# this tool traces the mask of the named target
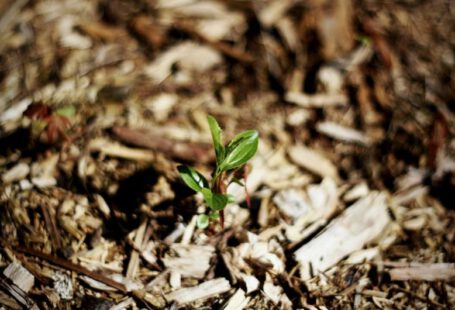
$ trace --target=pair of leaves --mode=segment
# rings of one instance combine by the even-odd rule
[[[215,118],[208,116],[208,122],[210,129],[215,150],[218,174],[222,172],[237,168],[243,165],[254,156],[257,150],[259,137],[258,132],[254,130],[248,130],[241,133],[234,137],[234,138],[225,148],[221,142],[221,129]]]
[[[208,187],[208,182],[204,176],[192,168],[187,166],[182,165],[177,168],[183,181],[184,181],[186,185],[192,189],[197,192],[201,192],[207,205],[214,211],[222,210],[228,203],[233,201],[233,199],[230,195],[226,194],[216,193],[212,192]]]
[[[204,176],[192,168],[181,165],[183,166],[178,166],[178,170],[182,179],[188,187],[192,189],[197,192],[201,192],[204,198],[205,203],[212,210],[209,215],[205,214],[200,214],[197,219],[197,228],[204,229],[208,226],[210,218],[213,219],[217,219],[219,216],[219,210],[224,209],[226,205],[234,200],[232,196],[227,194],[214,193],[208,187],[208,183]]]

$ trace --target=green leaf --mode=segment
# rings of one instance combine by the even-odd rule
[[[177,168],[182,179],[188,187],[189,187],[195,191],[200,192],[204,187],[208,187],[208,183],[204,176],[192,168],[187,166],[180,165]]]
[[[366,45],[370,45],[371,43],[371,38],[368,36],[364,35],[360,35],[358,38],[358,42],[359,40],[362,44]]]
[[[217,211],[222,209],[226,206],[229,201],[229,196],[224,194],[214,193],[209,189],[204,187],[201,191],[204,197],[205,202],[212,210]]]
[[[227,194],[228,199],[228,203],[232,203],[236,202],[236,200],[234,196],[230,194]]]
[[[221,210],[225,208],[227,204],[229,199],[227,195],[215,193],[213,193],[212,200],[212,209],[216,211],[217,211]]]
[[[211,208],[212,208],[212,200],[213,194],[211,190],[207,188],[202,188],[201,192],[203,195],[205,203]]]
[[[73,117],[75,115],[76,111],[75,107],[71,105],[67,105],[60,108],[55,111],[56,114],[62,116],[69,118]]]
[[[38,134],[42,132],[48,125],[48,122],[44,120],[38,119],[32,121],[31,126],[32,131],[34,134]]]
[[[220,165],[224,158],[225,149],[221,142],[221,129],[218,123],[215,118],[209,115],[207,118],[212,137],[213,143],[215,149],[216,159],[217,165]]]
[[[219,219],[220,217],[220,215],[218,211],[214,211],[216,212],[212,212],[209,214],[209,218],[215,220]]]
[[[197,220],[197,227],[201,229],[205,229],[209,224],[209,216],[205,214],[199,214]]]
[[[259,137],[257,131],[253,130],[248,130],[237,135],[229,144],[226,149],[226,155],[223,161],[220,166],[220,171],[224,171],[234,169],[239,167],[243,165],[250,159],[254,156],[257,150]]]

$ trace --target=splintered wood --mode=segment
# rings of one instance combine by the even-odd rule
[[[385,200],[385,195],[381,193],[377,193],[373,192],[350,207],[340,216],[331,223],[317,236],[294,252],[295,259],[301,264],[300,271],[303,279],[308,280],[314,275],[324,271],[331,267],[348,255],[362,247],[381,235],[390,221]]]
[[[392,280],[399,281],[419,280],[422,281],[432,281],[451,280],[455,278],[455,263],[436,263],[432,264],[410,263],[409,264],[397,262],[398,263],[390,262],[384,262],[384,266],[387,268],[391,268],[388,272]]]
[[[9,265],[8,266],[3,272],[4,275],[13,281],[13,283],[27,293],[33,286],[34,282],[34,278],[32,274],[26,269],[23,266],[16,262],[14,262]]]
[[[218,295],[226,292],[232,289],[228,280],[224,278],[215,278],[217,279],[210,280],[193,287],[183,288],[172,292],[165,295],[165,298],[169,301],[175,301],[180,304],[184,304],[199,300],[200,299],[204,299]]]
[[[311,172],[312,172],[322,177],[329,177],[335,180],[339,180],[337,169],[335,165],[328,159],[318,152],[302,145],[297,145],[291,147],[288,152],[290,157],[295,163]]]
[[[14,263],[9,264],[0,277],[0,287],[7,292],[24,308],[29,309],[38,310],[39,308],[33,300],[27,294],[33,286],[34,282],[34,277],[30,272],[17,262],[12,262]],[[1,297],[0,298],[0,303],[4,304]]]
[[[207,271],[210,267],[210,261],[214,253],[214,247],[210,246],[184,245],[176,244],[171,245],[171,250],[175,252],[175,256],[167,255],[163,260],[164,265],[173,272],[185,277],[192,277],[202,279]]]
[[[225,310],[240,310],[244,309],[247,305],[250,299],[250,298],[245,296],[245,292],[241,289],[238,289],[231,297],[228,301],[223,307],[222,309]]]
[[[101,152],[104,155],[126,159],[132,160],[153,161],[155,158],[154,154],[147,150],[129,148],[119,144],[111,142],[107,140],[103,139],[93,139],[88,145],[88,149],[91,151]]]

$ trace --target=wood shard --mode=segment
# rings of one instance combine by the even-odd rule
[[[33,286],[34,282],[34,277],[30,272],[17,262],[12,262],[14,263],[9,264],[7,268],[3,271],[3,274],[10,279],[11,279],[11,281],[25,292],[27,293]]]
[[[176,44],[156,58],[154,62],[146,67],[145,70],[146,75],[158,82],[165,80],[172,72],[173,66],[177,63],[184,69],[188,71],[204,72],[222,63],[222,56],[213,48],[192,42],[188,41]]]
[[[134,279],[139,268],[139,261],[140,259],[138,251],[132,251],[127,269],[126,277],[130,279]],[[147,223],[145,220],[139,227],[135,233],[134,242],[134,247],[137,249],[142,249],[144,240],[145,232],[147,227]]]
[[[315,274],[326,270],[348,255],[358,250],[379,236],[384,230],[386,226],[390,221],[385,200],[385,193],[372,192],[367,196],[351,206],[340,216],[333,221],[322,233],[300,248],[294,254],[296,259],[301,265],[301,277],[305,280],[309,280],[312,276],[310,270],[312,269]]]
[[[96,22],[90,21],[92,22],[83,23],[77,27],[81,32],[89,36],[93,39],[97,40],[110,41],[117,41],[127,38],[127,34],[123,28],[110,26],[104,23],[100,22]]]
[[[455,277],[455,263],[444,263],[424,264],[420,264],[414,263],[409,266],[403,267],[395,267],[388,271],[392,281],[407,281],[411,280],[428,281],[436,281],[453,280]]]
[[[111,142],[105,139],[98,138],[93,140],[89,142],[88,149],[91,151],[101,152],[101,153],[109,156],[114,157],[132,160],[143,161],[153,161],[155,157],[153,153],[148,150],[136,149],[131,148],[123,146],[117,143]]]
[[[202,163],[206,163],[211,162],[214,158],[210,145],[205,143],[187,142],[182,142],[172,141],[161,136],[157,136],[149,133],[143,130],[133,129],[125,127],[114,127],[113,130],[115,136],[120,140],[125,143],[147,148],[164,154],[177,159],[191,161],[196,161]]]
[[[173,244],[170,249],[175,252],[177,256],[166,255],[162,260],[165,266],[173,272],[176,272],[180,274],[184,277],[193,277],[198,279],[202,279],[207,271],[210,267],[210,261],[214,252],[214,247],[212,246]]]
[[[108,220],[110,217],[111,211],[107,203],[104,198],[100,195],[99,194],[95,194],[94,197],[97,203],[97,205],[99,209]]]
[[[184,304],[192,302],[200,299],[204,299],[218,295],[226,292],[231,289],[230,283],[227,279],[223,278],[215,278],[217,279],[210,280],[193,287],[185,288],[180,289],[170,293],[166,294],[165,297],[168,301],[175,301],[180,304]]]
[[[279,21],[283,19],[283,17],[288,9],[293,5],[293,1],[287,0],[283,0],[281,1],[271,2],[263,9],[258,13],[258,18],[263,25],[267,27],[271,27],[272,26]]]
[[[284,294],[283,289],[281,286],[275,285],[273,283],[269,276],[267,274],[266,279],[266,280],[263,286],[263,291],[265,296],[269,299],[276,305],[278,305],[283,294]]]
[[[228,301],[223,307],[222,309],[225,310],[241,310],[245,308],[248,304],[250,298],[245,296],[245,292],[241,289],[238,289],[235,294],[231,296],[231,297]]]
[[[255,277],[251,275],[241,274],[241,277],[245,285],[247,291],[245,292],[248,294],[258,289],[260,284],[259,280]]]
[[[21,180],[25,178],[29,173],[30,171],[30,166],[24,163],[20,163],[14,166],[5,173],[2,176],[2,181],[5,183],[9,183]]]
[[[6,277],[2,274],[0,274],[0,294],[2,291],[8,292],[16,301],[22,305],[24,309],[40,310],[39,309],[39,308],[33,300],[20,288],[16,285],[10,281],[10,279]],[[0,299],[0,303],[3,304],[3,300],[1,299]],[[1,298],[1,294],[0,297]]]
[[[126,299],[113,306],[108,309],[111,310],[120,310],[127,309],[132,306],[134,305],[134,299],[130,297]]]
[[[131,26],[134,32],[146,42],[149,47],[154,48],[159,48],[164,43],[166,38],[165,35],[165,30],[161,26],[154,23],[152,18],[148,17],[144,15],[141,15],[134,18],[131,23]]]
[[[90,278],[94,280],[116,289],[122,292],[127,292],[125,285],[114,280],[102,274],[95,272],[89,270],[77,264],[75,264],[67,260],[63,259],[29,248],[15,247],[16,251],[20,252],[40,258],[45,260],[60,267],[73,271],[80,275],[85,275]]]
[[[340,140],[345,142],[358,143],[364,145],[370,145],[372,142],[370,138],[363,133],[357,130],[347,127],[331,122],[322,122],[317,124],[316,129],[320,132],[335,139]]]
[[[339,178],[336,166],[328,159],[318,152],[302,145],[295,145],[297,146],[290,147],[288,153],[292,161],[298,165],[322,177],[329,177],[336,181],[340,179]]]
[[[348,98],[343,94],[324,94],[308,95],[303,93],[295,92],[288,92],[285,97],[285,100],[292,103],[305,108],[320,108],[334,106],[342,106],[348,104]]]

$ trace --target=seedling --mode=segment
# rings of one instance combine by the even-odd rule
[[[205,203],[209,210],[203,214],[199,214],[197,220],[197,226],[202,229],[206,228],[209,224],[210,220],[220,220],[221,226],[224,229],[224,209],[228,203],[234,202],[234,197],[226,192],[228,185],[232,183],[237,183],[245,188],[247,205],[250,206],[250,199],[245,185],[249,167],[247,163],[255,154],[257,150],[259,139],[258,132],[254,130],[248,130],[241,133],[236,136],[226,145],[222,145],[221,129],[215,118],[208,115],[208,122],[212,137],[216,160],[216,164],[211,176],[211,183],[200,173],[191,167],[182,165],[177,168],[183,181],[194,191],[202,193]],[[243,179],[244,183],[240,180]]]
[[[55,110],[53,110],[48,106],[41,103],[35,103],[30,105],[23,114],[32,120],[32,132],[39,136],[43,132],[45,132],[48,143],[55,143],[60,137],[67,141],[69,140],[65,131],[70,127],[71,123],[70,119],[75,115],[75,108],[72,106],[65,106]]]

